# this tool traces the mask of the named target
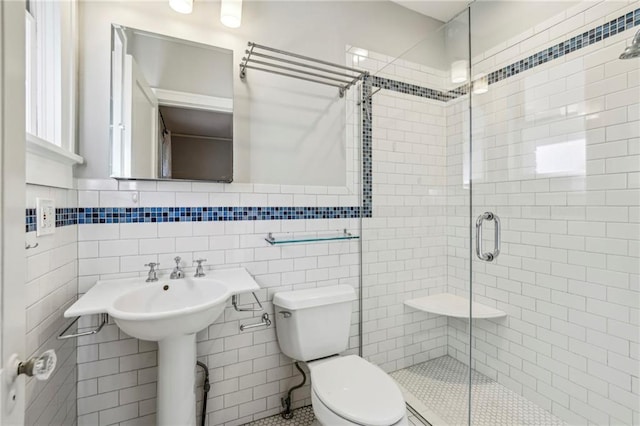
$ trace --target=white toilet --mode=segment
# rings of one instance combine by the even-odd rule
[[[274,295],[277,336],[282,353],[297,361],[305,361],[311,373],[312,403],[316,419],[324,426],[356,425],[365,426],[401,426],[408,425],[405,402],[397,385],[383,370],[356,355],[340,356],[337,354],[347,349],[351,325],[352,303],[356,298],[354,289],[347,285],[335,286],[295,291],[281,292]]]

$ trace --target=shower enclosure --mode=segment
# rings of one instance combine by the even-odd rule
[[[396,380],[413,410],[430,424],[518,425],[523,424],[640,424],[640,314],[640,58],[619,59],[640,27],[640,2],[545,3],[545,12],[533,3],[476,2],[428,38],[419,42],[398,59],[372,53],[358,64],[372,73],[363,86],[362,119],[362,356],[389,372]]]

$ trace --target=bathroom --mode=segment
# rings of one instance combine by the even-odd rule
[[[360,419],[346,407],[341,424],[482,425],[561,424],[640,425],[640,35],[640,1],[622,1],[301,1],[197,0],[16,2],[0,2],[0,148],[1,364],[0,423],[38,425],[166,425],[158,411],[172,411],[171,404],[157,404],[171,389],[157,377],[186,368],[195,401],[187,410],[194,419],[172,424],[237,425],[310,425],[320,414],[309,366],[320,361],[298,363],[307,380],[283,349],[283,307],[274,305],[274,296],[351,287],[349,332],[341,358],[356,356],[369,368],[384,372],[385,390],[401,394],[402,418],[383,423]],[[155,168],[146,176],[122,159],[135,121],[114,106],[118,85],[117,27],[226,54],[224,95],[200,95],[189,100],[217,97],[232,128],[224,135],[226,165],[219,178],[170,179]],[[132,338],[105,311],[69,316],[93,287],[128,282],[180,291],[180,283],[193,283],[198,269],[212,282],[229,270],[240,271],[247,284],[242,294],[225,297],[217,316],[195,334],[194,363],[163,363],[157,341]],[[18,363],[55,349],[55,369],[27,378]],[[213,72],[177,79],[203,89],[223,79]],[[166,65],[194,71],[198,64],[168,59]],[[167,113],[146,131],[155,138]],[[146,284],[152,262],[160,281]],[[57,37],[44,37],[41,28],[57,30]],[[205,368],[210,387],[204,400]]]

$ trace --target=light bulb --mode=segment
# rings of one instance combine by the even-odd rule
[[[188,14],[192,13],[193,5],[193,0],[169,0],[169,4],[172,9],[177,12],[184,14]]]
[[[242,0],[221,0],[221,12],[220,19],[223,25],[232,28],[236,28],[240,27],[241,23],[242,11]]]

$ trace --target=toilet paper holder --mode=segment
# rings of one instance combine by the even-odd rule
[[[250,329],[260,327],[268,327],[270,326],[272,322],[270,318],[268,313],[264,313],[261,318],[261,322],[260,323],[248,324],[241,324],[239,328],[240,328],[240,331],[244,331]]]

